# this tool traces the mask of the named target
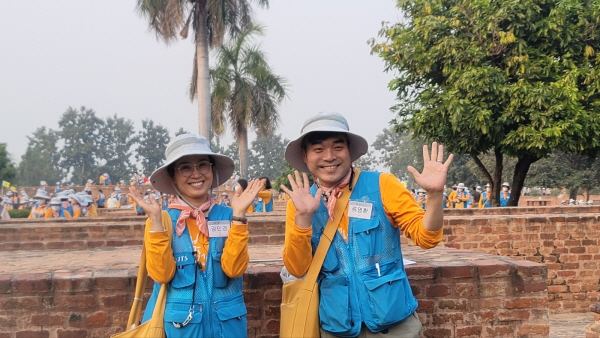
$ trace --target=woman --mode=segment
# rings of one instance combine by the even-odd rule
[[[219,180],[230,177],[234,168],[233,160],[225,156],[213,153],[204,137],[191,134],[181,134],[168,144],[166,151],[166,164],[158,169],[151,175],[150,180],[156,190],[177,196],[174,202],[170,204],[167,211],[161,211],[161,205],[151,196],[148,203],[134,187],[130,187],[130,195],[148,216],[145,236],[148,274],[156,281],[154,291],[144,314],[151,314],[159,283],[167,283],[167,299],[164,316],[166,336],[170,338],[185,337],[247,337],[246,310],[242,293],[242,276],[246,269],[249,260],[247,248],[248,236],[246,210],[260,189],[260,182],[256,180],[250,183],[247,190],[233,195],[231,207],[216,205],[210,197],[210,189],[222,184]],[[173,236],[170,243],[166,229],[169,225],[173,230]],[[145,316],[144,321],[150,318]]]
[[[31,208],[30,214],[28,218],[44,218],[46,211],[48,207],[48,203],[51,199],[48,195],[47,191],[41,188],[38,188],[36,194],[33,198],[37,203]]]
[[[259,179],[263,186],[263,190],[258,193],[259,200],[255,208],[257,212],[268,212],[273,211],[273,205],[271,189],[271,185],[270,181],[268,177],[260,177]]]
[[[61,205],[62,203],[61,198],[57,197],[52,197],[54,198],[51,198],[49,207],[47,208],[45,213],[44,218],[71,218],[72,216],[70,212],[67,209],[63,209]]]

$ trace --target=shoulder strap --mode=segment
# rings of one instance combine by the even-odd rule
[[[330,218],[326,225],[323,233],[321,237],[315,253],[305,279],[309,283],[315,283],[326,255],[338,227],[339,222],[348,203],[351,192],[348,184],[344,189],[342,195],[337,200],[334,210],[334,217],[332,221]],[[355,186],[361,172],[356,171],[352,185]]]
[[[127,331],[131,329],[133,325],[138,326],[139,324],[144,295],[148,274],[146,266],[146,249],[145,240],[144,240],[142,248],[141,256],[138,270],[134,300],[130,312],[126,329]],[[168,226],[166,230],[168,233],[169,238],[171,241],[173,234],[173,230],[172,226]],[[162,217],[166,217],[169,213],[166,211],[162,211]]]

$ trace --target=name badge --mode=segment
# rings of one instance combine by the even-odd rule
[[[207,225],[208,227],[210,237],[228,237],[228,232],[230,228],[231,224],[230,222],[225,220],[226,221],[208,221]]]
[[[369,219],[371,218],[372,208],[372,203],[367,203],[352,201],[349,202],[348,217],[350,217],[364,219]]]

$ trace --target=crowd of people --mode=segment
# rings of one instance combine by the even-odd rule
[[[97,216],[97,209],[133,209],[137,215],[145,215],[143,209],[127,194],[122,191],[123,181],[113,185],[109,175],[105,173],[100,175],[99,184],[96,195],[92,195],[93,180],[88,179],[82,192],[77,192],[73,189],[64,189],[60,182],[56,182],[54,190],[50,189],[45,181],[40,181],[40,186],[33,197],[29,196],[23,188],[18,193],[16,187],[11,187],[4,196],[0,196],[0,219],[6,219],[10,218],[8,211],[16,209],[20,210],[32,208],[28,218],[60,218]],[[248,208],[248,212],[264,212],[273,211],[273,193],[269,177],[262,177],[258,179],[265,188],[260,191]],[[224,191],[219,195],[213,192],[212,197],[215,204],[231,207],[231,201],[229,194],[246,189],[248,181],[236,175],[218,188]],[[175,195],[162,193],[155,189],[148,188],[143,195],[144,200],[149,201],[151,197],[160,201],[162,209],[167,210],[169,204],[175,201]],[[131,185],[150,185],[148,178],[143,174],[134,174]],[[110,188],[112,192],[107,196],[102,189]]]
[[[486,184],[483,189],[480,185],[475,186],[470,189],[463,183],[459,183],[450,188],[444,187],[443,198],[442,204],[444,208],[460,209],[465,208],[488,208],[492,207],[491,198],[491,188],[489,184]],[[411,189],[412,194],[417,204],[425,210],[427,206],[427,194],[424,189],[418,188],[420,189]],[[510,187],[507,181],[502,184],[502,191],[500,195],[500,206],[504,207],[508,206],[508,202],[511,196]]]
[[[63,189],[58,181],[53,193],[48,193],[48,184],[44,181],[40,181],[40,186],[31,198],[23,188],[19,193],[14,186],[0,200],[2,203],[2,209],[7,211],[15,209],[19,210],[30,209],[29,218],[59,218],[80,217],[97,216],[97,211],[98,201],[92,196],[91,187],[86,187],[80,192],[76,192],[72,189]],[[3,219],[9,218],[8,214],[3,213],[1,217]]]

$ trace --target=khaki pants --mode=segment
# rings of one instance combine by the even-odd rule
[[[419,338],[422,330],[422,325],[415,311],[413,314],[397,324],[381,332],[372,332],[365,326],[363,326],[357,338]],[[321,338],[335,338],[337,337],[321,329]]]

